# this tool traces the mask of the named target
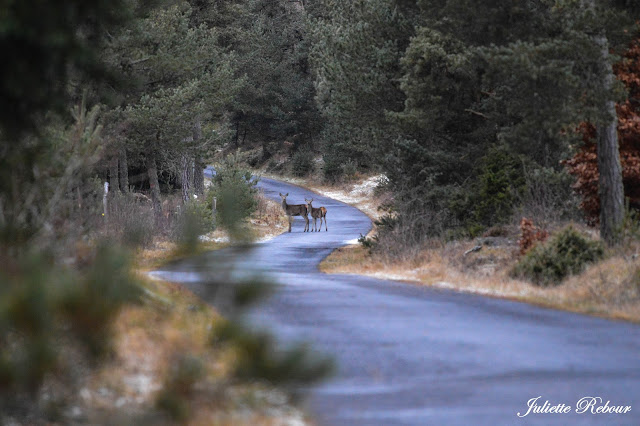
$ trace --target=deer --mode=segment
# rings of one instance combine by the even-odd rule
[[[307,205],[305,204],[291,205],[286,203],[286,197],[290,194],[288,193],[284,195],[280,193],[279,194],[282,199],[282,207],[284,211],[288,218],[289,226],[289,232],[291,232],[291,227],[293,219],[293,216],[302,216],[305,220],[305,228],[303,232],[309,232],[309,222]]]
[[[326,218],[327,208],[323,207],[316,208],[312,207],[313,198],[309,200],[305,198],[306,205],[309,212],[310,212],[313,219],[314,231],[320,232],[322,224],[323,218],[325,225],[325,231],[328,231]],[[317,219],[320,218],[320,227],[316,228]]]

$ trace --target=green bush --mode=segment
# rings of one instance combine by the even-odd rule
[[[95,248],[83,247],[82,252],[82,264],[75,267],[55,264],[50,253],[40,252],[19,256],[15,259],[4,258],[0,263],[0,413],[5,414],[27,402],[21,391],[36,391],[47,375],[54,374],[62,378],[68,386],[76,385],[76,375],[61,361],[64,351],[73,350],[84,354],[87,362],[96,362],[111,352],[112,322],[121,308],[128,303],[139,300],[141,291],[130,271],[130,252],[117,247],[110,242],[101,242]],[[0,424],[4,420],[0,414]]]
[[[221,164],[216,167],[216,173],[212,179],[212,185],[207,194],[207,208],[211,208],[214,196],[217,200],[216,205],[217,209],[215,219],[216,226],[220,226],[229,231],[232,237],[237,239],[245,236],[244,223],[257,208],[258,204],[257,197],[257,187],[258,179],[252,175],[250,171],[242,169],[233,158],[229,157]]]
[[[525,182],[523,168],[519,160],[503,148],[493,148],[481,161],[481,166],[473,192],[475,196],[471,197],[475,223],[488,227],[493,225],[506,223],[511,217],[519,195],[525,188]]]
[[[314,156],[312,151],[307,147],[302,147],[296,151],[292,158],[291,166],[292,172],[295,176],[305,176],[313,171],[314,165]]]
[[[191,411],[189,398],[194,391],[195,384],[205,375],[205,367],[201,359],[191,355],[181,355],[179,359],[172,364],[163,389],[159,394],[156,401],[156,406],[167,413],[176,421],[183,422],[188,419]]]
[[[325,154],[323,156],[324,163],[323,172],[324,176],[324,180],[331,183],[334,183],[340,180],[343,174],[342,161],[338,158],[332,155]]]
[[[354,180],[358,171],[357,163],[349,159],[341,166],[342,174],[345,180],[350,181]]]
[[[603,245],[598,241],[590,240],[569,226],[556,234],[544,244],[535,247],[522,257],[512,270],[512,276],[528,279],[539,286],[559,285],[566,276],[581,272],[586,264],[594,262],[602,258],[604,254]]]
[[[182,248],[188,251],[194,251],[197,245],[199,236],[208,233],[214,229],[211,205],[205,201],[191,200],[182,206],[173,230],[173,238],[180,244]]]

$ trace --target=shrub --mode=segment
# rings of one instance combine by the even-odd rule
[[[182,247],[188,251],[194,251],[197,245],[199,236],[205,234],[214,229],[213,223],[212,210],[210,205],[204,201],[200,201],[194,199],[184,204],[181,208],[173,228],[173,237]]]
[[[329,155],[325,154],[323,157],[324,162],[324,166],[323,170],[324,176],[325,181],[332,183],[334,183],[340,180],[343,174],[342,162],[334,156]]]
[[[202,360],[194,356],[188,355],[182,355],[177,361],[172,364],[163,389],[159,394],[156,403],[157,407],[167,413],[176,421],[183,422],[189,418],[190,410],[189,398],[193,392],[195,384],[205,375],[205,369]]]
[[[94,247],[78,245],[77,264],[73,266],[55,264],[50,252],[39,252],[11,257],[0,257],[0,424],[8,416],[23,410],[22,406],[26,404],[35,416],[40,409],[23,390],[32,396],[48,375],[57,377],[69,388],[80,386],[77,371],[72,369],[81,367],[62,362],[62,357],[71,351],[81,355],[81,364],[93,364],[111,353],[112,322],[122,307],[139,299],[141,291],[130,271],[130,252],[117,247],[111,241],[100,242]]]
[[[341,166],[342,174],[345,180],[350,181],[355,179],[358,171],[357,163],[350,159]]]
[[[522,212],[522,216],[526,216],[537,223],[547,224],[564,220],[580,220],[579,200],[572,188],[572,177],[564,170],[557,171],[553,169],[536,166],[528,166],[523,170],[526,183],[526,188],[523,193],[519,195]]]
[[[108,235],[118,240],[123,244],[129,247],[149,246],[153,240],[155,233],[162,231],[155,229],[153,210],[150,200],[141,194],[127,193],[122,193],[118,191],[114,191],[110,193],[109,212],[109,220],[107,230]]]
[[[253,176],[250,171],[240,168],[233,158],[228,158],[224,163],[217,166],[212,181],[212,185],[207,195],[207,208],[211,208],[213,197],[217,198],[216,224],[228,230],[234,238],[245,234],[242,229],[244,222],[257,209],[257,187],[258,179]]]
[[[489,226],[506,223],[511,218],[513,210],[517,202],[518,195],[522,193],[525,187],[523,168],[519,160],[503,148],[493,148],[481,161],[481,166],[473,192],[471,208],[475,211],[475,223],[485,226]]]
[[[358,243],[359,243],[371,253],[372,253],[373,248],[377,245],[379,240],[378,235],[374,235],[371,239],[362,234],[361,233],[358,239],[357,238]]]
[[[536,246],[540,242],[544,242],[548,237],[548,232],[537,227],[534,224],[531,220],[523,217],[520,223],[521,236],[518,240],[518,244],[520,249],[520,254],[523,255],[527,253],[531,249]]]
[[[522,257],[512,270],[513,276],[527,279],[540,286],[558,285],[567,275],[579,273],[589,263],[594,262],[603,257],[604,251],[602,244],[597,241],[593,241],[583,236],[571,226],[562,230],[545,243],[535,247]]]
[[[378,231],[377,235],[369,239],[363,237],[358,241],[373,254],[385,260],[394,261],[401,261],[413,259],[419,256],[428,238],[428,234],[415,230],[422,229],[430,225],[425,223],[422,217],[416,213],[406,212],[402,216],[386,215],[374,222]]]
[[[291,166],[292,172],[295,176],[306,176],[309,172],[313,171],[314,165],[314,159],[313,152],[307,147],[302,147],[296,151],[292,158]]]

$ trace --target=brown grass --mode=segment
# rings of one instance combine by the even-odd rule
[[[199,358],[205,367],[205,372],[195,385],[195,391],[188,396],[191,415],[185,424],[198,425],[274,425],[289,421],[301,424],[310,424],[301,411],[293,406],[286,395],[275,389],[255,384],[244,384],[229,380],[228,374],[234,362],[233,352],[217,350],[209,342],[211,328],[220,317],[215,310],[181,285],[150,279],[145,272],[183,255],[174,243],[164,240],[155,240],[151,246],[138,252],[135,261],[135,267],[145,293],[143,304],[125,306],[116,318],[114,325],[115,344],[112,359],[91,373],[78,397],[79,406],[91,422],[98,423],[117,412],[125,419],[149,417],[149,412],[163,424],[174,423],[155,409],[155,402],[164,385],[173,364],[185,354]],[[251,230],[258,239],[272,237],[284,231],[286,221],[279,204],[260,196],[258,210],[250,219]],[[227,241],[210,241],[202,241],[198,250],[203,251],[219,249],[229,245]],[[226,233],[218,230],[210,235],[211,239],[224,239]],[[139,424],[151,424],[146,419]]]
[[[139,305],[130,305],[123,309],[115,320],[114,329],[116,337],[113,357],[90,376],[80,394],[81,406],[91,423],[98,423],[117,412],[124,418],[149,418],[150,413],[163,424],[172,424],[169,418],[157,411],[155,403],[174,362],[185,354],[201,359],[206,370],[194,386],[194,391],[188,396],[191,415],[185,423],[192,425],[259,425],[282,424],[283,419],[297,420],[305,424],[303,414],[291,405],[287,397],[279,391],[261,385],[251,384],[239,384],[229,379],[228,375],[234,362],[233,354],[215,349],[209,344],[211,327],[221,318],[211,307],[180,285],[148,279],[145,275],[140,275],[147,293],[152,295]],[[155,421],[141,420],[140,424],[151,424]]]
[[[284,214],[280,203],[269,199],[260,192],[257,197],[258,201],[258,205],[255,213],[251,216],[250,221],[252,230],[254,230],[256,239],[260,240],[276,236],[284,232],[288,229],[288,221]]]
[[[421,284],[496,297],[512,299],[549,307],[617,319],[640,322],[640,259],[634,254],[611,253],[609,258],[587,268],[582,274],[570,277],[557,287],[543,288],[510,277],[508,272],[516,259],[517,247],[485,247],[481,250],[464,256],[464,252],[474,246],[474,242],[453,242],[443,246],[423,250],[421,255],[411,260],[393,261],[371,255],[365,248],[355,245],[336,250],[321,264],[320,269],[327,273],[345,273],[366,275],[375,277],[408,281]]]
[[[288,223],[279,203],[268,199],[262,194],[258,194],[258,208],[249,219],[249,229],[254,240],[263,240],[272,238],[286,231]],[[136,269],[143,271],[150,271],[170,261],[179,259],[185,256],[179,249],[177,244],[164,238],[156,238],[149,247],[140,249],[136,257]],[[228,234],[223,229],[218,229],[204,236],[198,247],[198,252],[217,250],[230,245]],[[189,256],[195,254],[189,252]]]

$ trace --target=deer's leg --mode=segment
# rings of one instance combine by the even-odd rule
[[[313,219],[314,227],[313,231],[315,232],[317,228],[317,217],[314,217]]]
[[[287,232],[291,232],[292,218],[293,220],[292,216],[287,216],[288,218],[289,227],[289,231]]]
[[[325,231],[328,231],[327,224],[326,214],[324,215]]]
[[[305,228],[304,232],[308,232],[309,230],[309,219],[307,215],[306,215],[304,216],[303,216],[305,220]]]

